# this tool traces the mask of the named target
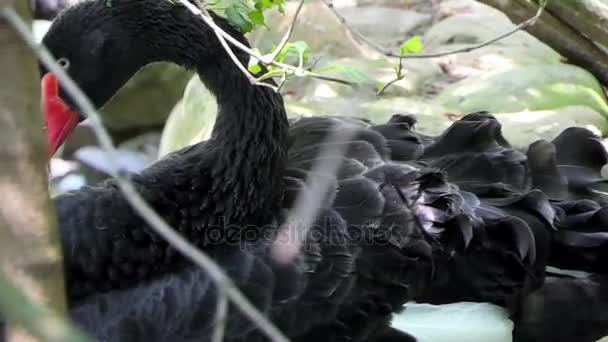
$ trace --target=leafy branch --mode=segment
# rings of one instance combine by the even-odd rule
[[[251,31],[257,26],[262,26],[267,27],[265,20],[264,12],[276,7],[280,13],[284,13],[284,0],[213,0],[209,1],[204,1],[204,7],[216,13],[225,17],[228,21],[242,32],[247,33]]]
[[[262,64],[279,68],[285,72],[285,75],[308,76],[316,78],[321,78],[328,81],[332,81],[353,86],[357,84],[348,81],[325,76],[318,75],[313,72],[288,64],[274,60],[269,60],[269,58],[262,55],[258,52],[248,47],[232,37],[232,36],[220,28],[213,20],[206,9],[192,4],[186,0],[175,0],[188,9],[195,15],[200,17],[214,32],[228,53],[234,56],[229,47],[223,44],[227,41],[231,43],[233,46],[246,53]],[[252,84],[273,88],[277,92],[280,87],[275,87],[266,83],[263,83],[253,77],[241,64],[235,56],[233,60],[240,70],[244,72]],[[296,24],[297,14],[293,19],[291,26]],[[287,39],[283,39],[286,45],[289,38],[290,34]],[[278,46],[279,51],[283,50],[283,47]],[[288,33],[294,30],[290,28]],[[199,0],[194,1],[198,3]]]
[[[399,55],[406,55],[410,53],[419,53],[422,49],[422,45],[419,36],[415,36],[402,44],[399,50]],[[406,76],[403,70],[403,58],[399,58],[398,65],[396,68],[396,77],[392,80],[384,84],[378,84],[379,89],[376,95],[378,96],[382,95],[385,90],[393,84],[401,80]]]

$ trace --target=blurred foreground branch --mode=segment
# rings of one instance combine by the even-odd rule
[[[54,310],[61,315],[65,313],[64,285],[62,265],[56,222],[49,200],[46,170],[47,147],[40,113],[39,78],[36,59],[18,34],[4,18],[0,16],[0,79],[4,83],[0,89],[0,192],[3,197],[0,203],[0,271],[25,294],[29,301],[44,305]],[[30,19],[27,1],[15,1],[16,10],[25,18]],[[26,340],[22,332],[11,331],[10,340]],[[14,295],[3,291],[8,288],[3,285],[0,289],[0,299],[5,300]],[[5,3],[0,3],[0,9],[4,8]],[[30,317],[33,321],[38,317]],[[6,313],[9,318],[14,317]]]
[[[540,17],[536,25],[526,27],[525,30],[557,51],[571,63],[579,66],[591,72],[604,86],[608,86],[608,53],[596,44],[608,43],[608,4],[603,0],[547,0],[547,6],[548,10]],[[528,0],[477,0],[504,12],[514,23],[527,18],[538,9],[538,5]]]

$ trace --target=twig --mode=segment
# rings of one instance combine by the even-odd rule
[[[303,6],[304,0],[300,0],[299,4],[294,15],[293,16],[288,30],[282,38],[279,44],[271,55],[266,59],[261,62],[268,64],[276,60],[277,57],[283,49],[292,35],[295,28],[296,21]]]
[[[137,191],[127,176],[126,172],[118,167],[116,163],[116,149],[108,133],[102,123],[93,105],[85,94],[63,69],[59,66],[54,58],[43,45],[38,45],[27,25],[17,13],[11,8],[4,8],[1,13],[10,24],[17,30],[24,40],[32,49],[46,68],[56,75],[64,89],[74,100],[81,111],[89,118],[91,126],[100,143],[101,147],[108,153],[110,165],[116,180],[125,198],[132,207],[152,228],[156,232],[178,251],[208,273],[218,288],[222,288],[230,300],[269,337],[274,341],[289,341],[261,312],[256,309],[240,291],[218,264],[182,237],[166,223],[164,219],[150,207]]]
[[[395,78],[385,84],[382,88],[377,91],[376,96],[381,96],[388,87],[389,87],[393,84],[405,78],[405,76],[403,73],[403,59],[399,57],[399,62],[397,72],[397,74]]]
[[[345,80],[328,76],[321,75],[313,72],[311,74],[307,74],[308,76],[321,80],[342,84],[350,86],[354,88],[358,88],[359,86],[358,84]]]
[[[387,89],[395,83],[404,79],[405,77],[405,75],[400,75],[383,85],[382,88],[377,91],[376,96],[381,96],[385,91]]]
[[[534,24],[542,14],[546,6],[547,0],[541,0],[539,8],[536,14],[532,17],[517,25],[514,29],[488,41],[469,47],[444,52],[434,53],[400,54],[391,51],[379,45],[371,40],[354,28],[349,25],[346,20],[335,8],[332,2],[328,0],[320,0],[325,4],[344,27],[359,40],[378,52],[388,57],[407,59],[435,58],[450,55],[470,52],[484,47],[506,38],[525,28]]]

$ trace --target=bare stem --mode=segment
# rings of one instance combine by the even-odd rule
[[[376,96],[381,96],[386,90],[387,89],[395,83],[404,79],[405,77],[405,75],[400,75],[383,85],[382,88],[377,91]]]
[[[240,291],[219,265],[208,256],[179,235],[155,210],[150,207],[137,191],[127,176],[126,172],[119,167],[116,162],[116,150],[112,140],[102,123],[93,105],[86,95],[70,77],[57,63],[55,59],[43,45],[38,45],[36,41],[25,22],[10,8],[4,8],[1,13],[7,21],[17,30],[24,40],[32,49],[43,64],[57,77],[67,93],[72,97],[79,108],[89,119],[93,130],[105,152],[110,156],[109,161],[112,171],[125,198],[137,213],[162,237],[177,250],[208,273],[218,288],[222,288],[232,303],[250,319],[270,338],[274,341],[289,341],[260,311],[256,309]]]
[[[390,81],[385,84],[382,88],[377,91],[376,96],[380,96],[384,93],[386,89],[395,83],[405,78],[405,76],[403,73],[403,59],[399,57],[399,62],[396,77]]]

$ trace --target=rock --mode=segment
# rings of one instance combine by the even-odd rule
[[[109,176],[112,176],[116,174],[114,166],[131,173],[137,173],[141,171],[150,164],[154,160],[151,160],[141,153],[122,149],[117,149],[113,155],[111,155],[101,148],[96,146],[87,146],[80,149],[75,152],[75,158],[80,162],[87,167],[105,174]]]
[[[454,122],[448,114],[463,115],[469,112],[462,112],[454,113],[442,106],[434,105],[423,99],[407,98],[390,98],[373,101],[366,101],[356,104],[338,99],[334,99],[305,103],[287,100],[286,105],[289,116],[312,116],[337,114],[364,117],[378,123],[385,122],[394,114],[398,113],[413,114],[418,120],[416,130],[424,135],[436,136],[440,134]],[[503,132],[508,141],[516,148],[525,149],[533,142],[541,139],[552,140],[567,127],[577,126],[587,128],[600,135],[608,131],[608,123],[602,115],[586,106],[566,106],[554,110],[526,111],[510,113],[500,112],[493,113],[503,126]]]
[[[568,127],[576,126],[586,128],[599,135],[608,133],[608,123],[602,115],[586,106],[566,106],[554,110],[532,111],[526,111],[515,113],[501,113],[495,114],[496,118],[500,121],[503,126],[503,133],[506,139],[516,148],[525,149],[532,143],[541,139],[551,141],[565,129]]]
[[[398,8],[406,4],[412,6],[412,0],[394,0],[374,1],[372,6],[356,7],[354,0],[348,0],[335,4],[338,12],[345,18],[349,25],[362,33],[371,40],[380,45],[393,50],[397,49],[400,43],[409,38],[409,32],[430,22],[431,14]],[[311,49],[312,54],[325,58],[338,57],[381,57],[379,53],[364,44],[360,44],[352,39],[351,35],[330,10],[321,2],[306,3],[298,16],[298,20],[291,41],[303,40],[307,42]],[[269,52],[279,42],[290,25],[297,6],[297,2],[293,2],[285,4],[285,16],[275,11],[266,14],[266,23],[271,29],[261,28],[254,31],[249,37],[252,45],[261,49],[264,53]]]
[[[364,56],[365,50],[351,39],[345,28],[325,5],[320,2],[312,2],[304,5],[298,17],[297,23],[290,41],[303,40],[307,42],[313,54],[324,58],[331,57],[349,57]],[[260,28],[251,33],[248,37],[252,45],[258,48],[264,53],[270,52],[273,47],[278,44],[290,25],[297,6],[295,2],[285,4],[285,16],[275,11],[266,14],[266,23],[270,29]]]
[[[54,197],[69,191],[77,190],[87,185],[87,180],[85,176],[81,174],[69,174],[65,176],[53,181],[51,185],[51,197]]]
[[[461,46],[450,48],[452,44],[474,45],[486,42],[510,31],[514,29],[515,25],[502,13],[495,11],[485,11],[483,12],[452,16],[445,19],[432,26],[423,36],[424,47],[427,52],[438,52],[452,50]],[[492,44],[494,46],[518,46],[523,47],[531,51],[540,50],[537,54],[557,57],[557,53],[534,37],[524,31],[520,31],[512,35]]]
[[[472,14],[481,13],[501,13],[501,12],[487,5],[481,3],[475,0],[441,0],[438,7],[441,16],[451,16]]]
[[[452,123],[446,117],[447,110],[442,106],[431,104],[426,100],[419,98],[396,97],[394,98],[388,98],[376,99],[372,101],[355,101],[349,98],[317,99],[316,101],[304,102],[286,99],[285,103],[287,109],[288,115],[293,117],[300,116],[339,115],[364,117],[378,123],[385,122],[394,114],[398,113],[409,114],[414,114],[418,120],[416,127],[417,130],[424,134],[433,135],[439,134]]]
[[[207,139],[211,132],[217,113],[217,103],[215,99],[202,83],[198,76],[194,76],[188,83],[183,93],[183,97],[171,112],[164,128],[160,142],[159,151],[159,158],[171,152],[198,142]]]
[[[349,8],[339,9],[339,12],[343,15],[350,26],[355,28],[367,38],[377,44],[386,48],[396,51],[401,43],[409,38],[411,31],[431,21],[431,14],[420,13],[413,11],[382,6],[375,4],[374,6]]]
[[[103,122],[110,131],[123,131],[131,129],[141,129],[147,127],[159,127],[163,125],[168,115],[175,104],[182,96],[184,87],[193,74],[176,65],[165,63],[158,63],[146,67],[130,80],[104,108],[101,112]]]
[[[447,17],[434,25],[423,35],[423,39],[424,47],[428,50],[435,51],[438,46],[449,44],[477,44],[494,38],[512,28],[512,23],[503,15],[491,13],[476,13],[474,14],[465,14]],[[519,32],[504,39],[501,43],[517,42],[527,33],[523,32]]]
[[[54,18],[60,11],[66,8],[74,5],[83,0],[32,0],[30,2],[33,14],[34,19],[41,19],[50,20]]]
[[[608,132],[608,124],[604,117],[608,114],[608,106],[599,83],[587,72],[579,68],[561,63],[560,55],[525,32],[519,32],[506,39],[472,52],[434,59],[405,59],[406,78],[392,85],[380,98],[375,95],[377,81],[388,82],[395,76],[396,61],[384,58],[369,60],[366,52],[353,43],[331,13],[321,3],[311,3],[304,6],[294,39],[306,39],[312,51],[324,56],[315,69],[330,65],[340,66],[322,75],[346,79],[358,78],[362,84],[358,89],[335,83],[309,78],[291,78],[282,89],[288,114],[292,116],[337,115],[350,115],[366,117],[376,122],[383,122],[396,113],[410,113],[418,116],[417,130],[428,135],[438,135],[453,122],[448,114],[464,114],[479,110],[492,111],[503,124],[505,134],[516,147],[523,148],[537,139],[551,139],[568,126],[586,127],[598,132]],[[452,15],[433,26],[423,37],[425,52],[453,50],[484,42],[512,29],[514,25],[500,12],[471,0],[446,0],[439,3],[441,13]],[[166,127],[161,144],[160,155],[207,138],[215,119],[216,103],[196,78],[189,85],[182,104],[176,106]],[[371,37],[399,41],[405,32],[427,20],[427,15],[374,5],[364,8],[339,8],[351,24]],[[287,17],[272,15],[268,18],[269,26],[281,28],[275,31],[256,32],[253,36],[269,44],[280,40],[282,30],[286,29],[296,4],[292,3],[287,6]],[[414,18],[402,32],[400,27],[383,27],[404,18]],[[408,5],[416,8],[418,1],[411,0]]]
[[[349,2],[353,1],[357,6],[369,6],[378,5],[394,7],[402,7],[407,5],[411,5],[412,2],[429,1],[427,0],[348,0],[344,2]]]
[[[608,106],[602,89],[598,82],[591,74],[584,70],[574,66],[563,64],[547,65],[516,66],[505,70],[492,71],[479,76],[467,79],[446,88],[432,101],[455,111],[468,112],[483,110],[495,112],[517,112],[527,110],[543,110],[575,105],[588,106],[604,116],[608,115]]]
[[[140,153],[150,160],[156,160],[158,156],[158,149],[160,142],[161,134],[156,131],[148,132],[134,137],[122,142],[118,146],[118,148],[121,149],[133,151],[136,151]]]
[[[318,97],[305,101],[295,100],[289,96],[285,96],[285,103],[288,115],[292,117],[303,116],[340,115],[365,117],[377,122],[387,121],[394,113],[409,113],[416,114],[419,119],[418,129],[422,132],[428,134],[438,134],[450,124],[445,115],[446,109],[442,106],[430,104],[426,100],[402,97],[374,99],[341,97],[327,98]],[[199,142],[208,138],[214,124],[217,112],[217,104],[215,100],[197,77],[193,77],[186,88],[183,99],[176,105],[169,118],[162,134],[159,151],[160,157],[183,147]]]
[[[393,319],[392,326],[400,330],[410,333],[420,342],[449,342],[453,341],[482,342],[490,341],[497,342],[512,342],[513,323],[509,318],[508,312],[503,308],[487,303],[458,302],[453,304],[439,305],[408,303],[404,311]]]
[[[49,162],[49,176],[51,180],[56,178],[65,176],[71,172],[75,171],[78,167],[78,163],[73,161],[69,161],[58,158],[51,158]]]
[[[298,101],[286,97],[285,102],[288,114],[292,117],[300,116],[341,115],[365,117],[375,122],[384,122],[396,113],[413,113],[419,121],[415,128],[421,133],[432,136],[441,134],[452,122],[446,114],[466,114],[471,111],[454,112],[441,105],[433,104],[423,99],[401,97],[380,99],[372,101],[356,101],[350,98],[337,97],[306,102]],[[567,127],[574,126],[585,127],[599,134],[608,132],[608,123],[600,113],[586,106],[567,106],[549,110],[510,112],[497,111],[493,113],[502,124],[504,134],[514,147],[524,149],[531,143],[540,139],[551,140]],[[197,78],[193,78],[186,91],[183,102],[177,105],[168,122],[162,137],[160,151],[161,156],[178,149],[208,138],[215,120],[216,103]]]
[[[348,58],[340,58],[342,59],[331,60],[318,66],[315,70],[321,75],[358,83],[360,88],[354,88],[351,86],[329,81],[312,78],[308,77],[304,78],[292,79],[286,83],[284,89],[286,93],[292,94],[298,99],[305,102],[322,98],[324,99],[338,97],[344,97],[371,100],[375,97],[376,89],[376,85],[378,81],[383,81],[387,82],[394,78],[395,73],[394,69],[395,65],[390,61],[385,59],[372,61],[362,59]],[[394,89],[390,89],[402,95],[408,95],[415,87],[408,80],[404,80],[395,84]]]
[[[505,45],[497,44],[492,45],[466,53],[457,54],[445,56],[438,59],[438,63],[449,78],[457,80],[494,70],[502,70],[510,68],[517,65],[555,64],[561,64],[562,57],[552,50],[540,49],[533,49],[519,44],[513,45]],[[442,51],[455,50],[468,47],[471,44],[449,44],[437,49]],[[451,77],[449,68],[465,68],[470,70],[460,77]]]
[[[395,60],[385,59],[370,60],[350,58],[339,58],[320,65],[316,70],[323,71],[325,67],[335,66],[335,70],[327,72],[320,72],[321,75],[351,81],[357,78],[362,81],[359,90],[350,86],[328,81],[311,78],[292,78],[284,87],[285,92],[293,94],[298,99],[304,102],[320,98],[346,97],[358,100],[364,99],[368,101],[379,100],[376,95],[378,82],[387,83],[396,77],[395,69],[399,63]],[[432,80],[442,76],[442,71],[436,62],[428,59],[405,60],[404,65],[405,78],[394,83],[383,93],[382,97],[407,96],[422,96],[426,94],[425,84]],[[353,71],[357,75],[348,75]]]
[[[32,32],[36,40],[36,42],[41,43],[42,39],[50,27],[52,23],[51,21],[47,20],[34,20],[32,23]]]

